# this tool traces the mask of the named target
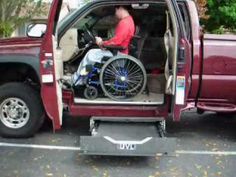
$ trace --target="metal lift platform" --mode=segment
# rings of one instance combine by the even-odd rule
[[[176,147],[176,138],[169,138],[165,137],[165,119],[149,118],[144,118],[138,117],[134,118],[124,117],[119,118],[115,117],[92,117],[90,121],[90,126],[91,136],[80,136],[80,150],[82,154],[87,155],[100,155],[123,156],[154,156],[162,154],[166,155],[171,154],[175,151]]]

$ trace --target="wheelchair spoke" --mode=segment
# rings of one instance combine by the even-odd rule
[[[141,71],[139,67],[138,66],[134,66],[133,68],[129,70],[130,72],[129,71],[130,74],[128,75],[131,75],[137,72],[140,72]]]
[[[140,80],[144,77],[141,75],[137,75],[137,76],[128,77],[131,78],[134,80]]]
[[[130,78],[134,78],[133,77],[142,75],[141,73],[140,75],[140,70],[138,70],[130,74],[129,75]]]
[[[115,68],[111,67],[107,68],[107,71],[109,71],[116,75],[117,73],[118,75],[118,72]]]
[[[135,84],[133,84],[129,82],[127,83],[129,87],[127,88],[129,88],[128,91],[132,90],[132,89]]]
[[[140,81],[133,81],[129,80],[128,83],[136,85],[140,84]]]
[[[120,61],[118,60],[113,64],[117,64],[116,65],[118,68],[122,68],[121,64],[120,66]]]
[[[114,73],[114,71],[107,69],[106,74],[105,72],[106,76],[109,75],[114,77],[115,78],[116,73]]]
[[[127,60],[122,59],[123,63],[123,66],[121,67],[124,67],[124,69],[127,61]]]
[[[127,69],[129,72],[130,73],[133,71],[136,66],[137,65],[132,65],[128,68]],[[132,64],[132,63],[131,62],[131,64]]]
[[[111,65],[113,69],[114,71],[115,69],[116,75],[120,75],[119,69],[118,71],[117,68],[113,65]]]
[[[116,65],[118,69],[119,75],[120,76],[124,75],[123,74],[121,70],[122,69],[124,68],[120,65],[122,63],[118,61],[116,61],[116,64],[118,65]]]
[[[125,67],[129,74],[129,66],[130,66],[131,61],[128,60],[128,61],[125,62],[128,63],[127,66],[126,65],[123,66]],[[126,66],[126,67],[125,66]]]
[[[112,65],[108,66],[107,71],[109,69],[111,71],[115,74],[118,74],[118,70],[111,64]]]

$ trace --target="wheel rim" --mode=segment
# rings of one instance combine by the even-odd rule
[[[141,67],[139,63],[135,60],[128,58],[117,58],[110,62],[106,65],[104,66],[101,78],[102,80],[102,88],[106,95],[113,99],[128,99],[133,97],[136,96],[142,92],[146,83],[145,76],[145,71],[143,67]]]
[[[26,125],[29,120],[30,114],[29,108],[28,107],[24,101],[18,98],[8,98],[1,103],[0,108],[0,119],[1,121],[6,127],[14,129],[18,129],[21,128]]]

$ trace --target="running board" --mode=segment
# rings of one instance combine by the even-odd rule
[[[232,104],[222,103],[213,103],[201,102],[197,104],[197,108],[203,110],[207,111],[220,112],[226,112],[224,113],[231,112],[236,112],[236,105]]]
[[[151,121],[141,122],[138,118],[137,122],[133,121],[129,122],[100,121],[96,121],[91,124],[91,136],[80,136],[80,152],[85,155],[101,155],[124,156],[155,156],[160,154],[169,155],[175,152],[176,148],[176,138],[168,138],[164,137],[164,121],[157,121],[155,120]]]

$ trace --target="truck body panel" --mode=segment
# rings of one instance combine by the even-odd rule
[[[55,45],[54,40],[56,32],[56,28],[58,21],[59,17],[59,13],[61,9],[62,4],[62,0],[54,0],[52,3],[49,15],[47,29],[44,36],[40,51],[40,71],[41,79],[40,77],[41,83],[41,95],[44,106],[45,109],[48,116],[52,121],[54,130],[57,130],[61,128],[62,123],[60,106],[59,105],[61,97],[59,93],[58,92],[58,84],[59,84],[56,76],[54,56],[54,46],[52,45]]]
[[[41,42],[42,44],[42,39],[33,39],[25,37],[26,38],[19,38],[1,39],[0,42],[0,56],[19,55],[23,56],[22,55],[39,57]],[[38,57],[37,60],[39,59]]]
[[[235,51],[236,45],[236,36],[232,35],[214,35],[208,34],[204,36],[204,42],[203,40],[204,46],[203,53],[204,59],[203,63],[202,84],[200,98],[209,99],[220,99],[224,100],[229,103],[235,103],[236,93],[236,49]]]

